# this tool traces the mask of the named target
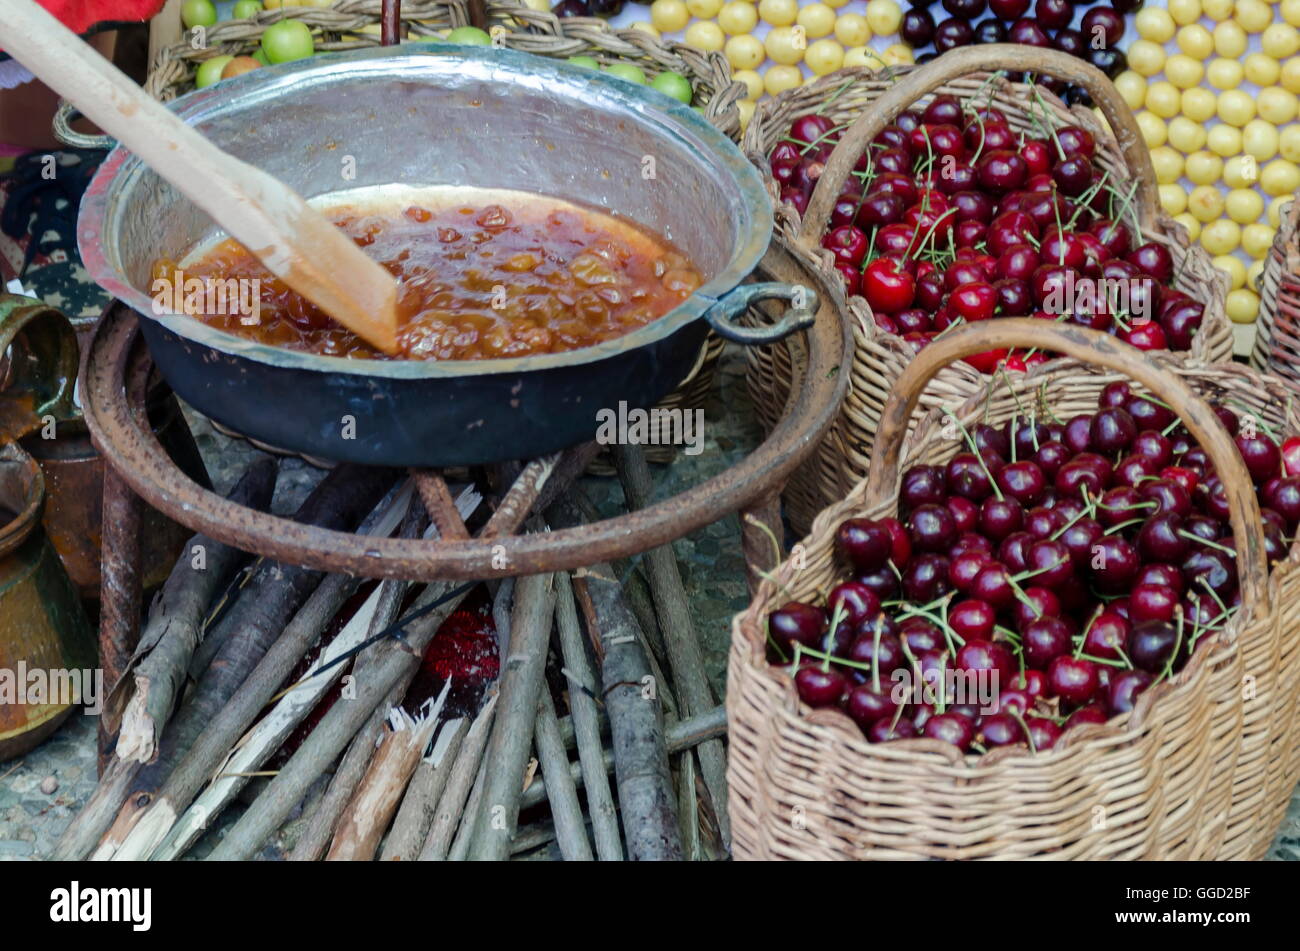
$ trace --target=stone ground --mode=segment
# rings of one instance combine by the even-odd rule
[[[48,856],[59,836],[94,788],[96,719],[75,715],[52,737],[22,760],[0,763],[0,860],[33,860]],[[732,515],[676,543],[675,547],[684,575],[709,675],[720,696],[724,690],[731,615],[748,605],[737,518]],[[669,468],[656,468],[658,497],[666,497],[719,472],[745,455],[760,438],[743,384],[743,364],[730,352],[721,369],[721,382],[705,412],[708,424],[706,451]],[[227,489],[256,450],[215,433],[203,420],[193,419],[196,438],[219,490]],[[277,512],[291,512],[318,476],[316,471],[297,460],[284,462],[274,507]],[[1269,858],[1300,861],[1300,793],[1293,799]],[[612,514],[620,510],[622,493],[617,479],[587,478],[583,488],[602,511]],[[202,858],[243,808],[238,806],[190,853]],[[293,820],[261,857],[278,858],[297,836]]]

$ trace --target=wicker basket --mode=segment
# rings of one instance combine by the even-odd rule
[[[1035,124],[1078,125],[1092,133],[1098,144],[1094,163],[1120,183],[1138,179],[1133,208],[1143,238],[1167,245],[1174,259],[1178,288],[1206,305],[1202,328],[1186,358],[1205,363],[1231,359],[1233,336],[1224,308],[1228,281],[1200,248],[1191,248],[1184,230],[1158,210],[1155,179],[1148,153],[1130,111],[1103,73],[1066,54],[1017,46],[981,46],[950,51],[923,67],[878,71],[861,68],[845,69],[761,103],[742,140],[746,153],[768,174],[767,154],[784,138],[794,118],[812,113],[824,114],[837,123],[849,125],[827,166],[803,220],[787,204],[778,222],[810,250],[819,251],[828,269],[834,259],[819,247],[835,198],[867,143],[899,113],[940,93],[998,107],[1017,131],[1032,132]],[[848,301],[856,337],[851,391],[840,420],[818,462],[799,473],[787,489],[787,505],[797,531],[807,530],[807,515],[840,498],[867,472],[881,407],[914,354],[906,342],[876,326],[866,301],[855,295]],[[765,422],[779,411],[792,357],[777,347],[750,354],[753,397]],[[1034,69],[1088,88],[1116,135],[1110,134],[1089,109],[1067,106],[1045,89],[1007,82],[992,71]],[[983,387],[986,377],[966,363],[943,369],[921,401],[926,408],[963,399]],[[769,178],[769,190],[777,200],[777,185]]]
[[[619,61],[633,62],[652,77],[668,69],[689,78],[695,91],[695,103],[712,124],[735,141],[740,135],[738,104],[745,96],[745,87],[733,81],[725,55],[661,41],[641,30],[611,28],[605,21],[594,18],[558,18],[548,12],[533,10],[513,1],[489,0],[483,5],[495,45],[548,57],[592,56],[603,65]],[[187,39],[159,51],[144,87],[154,97],[166,101],[192,88],[195,71],[204,60],[222,54],[250,54],[257,49],[266,27],[284,18],[301,19],[317,33],[317,50],[335,51],[380,46],[380,36],[355,32],[381,22],[382,0],[340,0],[331,8],[290,7],[262,13],[252,19],[221,22],[207,31],[205,47],[196,49]],[[399,12],[408,38],[437,37],[438,31],[471,24],[470,0],[405,0]],[[691,410],[702,407],[712,387],[725,342],[711,331],[690,374],[659,404],[661,408]],[[664,444],[647,446],[646,455],[653,462],[670,462],[677,452],[665,434]],[[602,454],[590,468],[597,474],[612,474],[613,468]]]
[[[1283,208],[1279,227],[1260,280],[1260,309],[1256,327],[1256,335],[1250,358],[1251,364],[1260,370],[1277,374],[1295,389],[1300,389],[1300,233],[1297,226],[1300,221],[1300,201],[1292,201]]]
[[[1247,405],[1278,431],[1295,432],[1300,419],[1288,410],[1282,385],[1237,364],[1197,367],[1136,351],[1098,332],[1012,319],[960,329],[922,351],[896,386],[882,418],[879,451],[868,479],[817,518],[797,562],[784,562],[734,624],[727,697],[731,752],[728,778],[735,854],[740,858],[1059,858],[1259,859],[1266,853],[1300,774],[1300,727],[1295,685],[1300,674],[1300,638],[1296,631],[1299,546],[1267,572],[1258,507],[1243,463],[1206,401]],[[1213,641],[1200,649],[1177,676],[1144,692],[1134,710],[1103,725],[1071,728],[1049,753],[1006,747],[976,758],[928,738],[870,745],[844,712],[810,709],[799,702],[791,677],[765,659],[765,617],[785,599],[820,596],[840,578],[832,544],[837,525],[848,516],[881,517],[894,514],[901,467],[949,460],[955,448],[941,412],[930,411],[907,440],[908,424],[927,381],[950,361],[995,347],[1037,344],[1074,358],[1058,360],[953,408],[964,423],[1005,421],[1023,405],[1044,405],[1061,417],[1095,409],[1100,388],[1118,379],[1135,380],[1175,408],[1210,455],[1230,494],[1243,606]]]

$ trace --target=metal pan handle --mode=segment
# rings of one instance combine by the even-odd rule
[[[775,343],[812,325],[820,305],[818,293],[805,285],[780,282],[758,282],[740,285],[722,296],[705,311],[703,318],[723,339],[749,346]],[[736,322],[754,303],[768,299],[781,299],[790,301],[791,305],[776,324],[749,328]]]

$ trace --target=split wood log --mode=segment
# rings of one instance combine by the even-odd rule
[[[381,861],[412,861],[417,859],[436,815],[438,804],[469,726],[468,718],[460,718],[447,722],[438,736],[433,752],[420,762],[408,786],[390,832],[381,851]]]
[[[682,715],[688,717],[709,710],[716,702],[706,677],[703,657],[691,617],[686,594],[672,546],[668,544],[646,551],[644,558],[655,606],[668,655],[674,684],[683,703]],[[730,852],[730,827],[727,815],[726,750],[721,739],[701,743],[696,752],[699,758],[701,776],[711,798],[725,849]],[[652,493],[651,475],[641,446],[615,446],[615,460],[629,509],[640,509],[650,504]]]
[[[596,699],[597,685],[580,627],[570,577],[562,572],[556,578],[556,629],[565,669],[569,679],[568,692],[572,729],[578,752],[594,836],[596,854],[601,861],[622,861],[623,855],[617,814],[602,757],[600,710]]]
[[[457,828],[461,824],[490,734],[499,695],[494,686],[470,727],[455,759],[451,764],[445,788],[438,802],[434,817],[419,855],[419,861],[444,861],[449,854]]]
[[[409,625],[404,641],[386,640],[377,645],[382,650],[373,663],[356,676],[357,696],[351,702],[335,704],[261,794],[209,856],[213,862],[247,859],[260,849],[300,801],[308,786],[333,763],[351,740],[399,682],[414,675],[424,651],[439,627],[456,608],[464,596],[457,595]],[[425,606],[455,589],[449,584],[435,583],[427,586],[415,607]]]
[[[535,725],[535,744],[543,776],[548,780],[547,791],[558,843],[565,861],[593,861],[593,854],[585,830],[585,822],[574,782],[569,771],[570,763],[559,732],[555,709],[548,689],[542,684]]]
[[[234,551],[221,544],[222,552],[215,551],[213,542],[207,549],[207,572],[192,572],[192,562],[183,554],[172,573],[182,572],[193,581],[184,585],[184,594],[174,589],[170,576],[153,614],[161,618],[166,604],[166,625],[154,626],[152,615],[131,664],[136,664],[150,647],[171,651],[171,641],[182,641],[182,631],[191,627],[196,638],[202,637],[202,624],[212,597],[227,584],[234,567],[227,569],[225,580],[217,580],[226,553]],[[141,764],[136,762],[125,763],[115,756],[86,803],[61,836],[52,855],[59,860],[82,860],[89,855],[114,820],[131,791]],[[276,465],[258,462],[243,474],[228,497],[242,504],[265,504],[263,484],[273,488]],[[114,688],[109,703],[125,706],[124,689]],[[178,681],[183,682],[186,658],[178,658]],[[213,582],[212,593],[204,599],[199,588]],[[194,537],[186,550],[187,554],[195,543],[201,544],[202,535]],[[129,682],[130,678],[123,677],[121,684]]]
[[[315,861],[323,855],[335,831],[337,822],[360,781],[376,749],[389,708],[403,699],[396,693],[404,694],[414,672],[409,676],[404,676],[394,685],[389,698],[372,712],[365,725],[352,740],[328,784],[325,792],[315,805],[288,857],[290,861]],[[367,640],[396,622],[410,584],[399,579],[386,579],[379,588],[379,605],[371,621]],[[422,506],[411,506],[403,526],[403,536],[413,537],[424,532],[427,514]],[[354,676],[362,676],[381,651],[383,644],[377,643],[363,651],[355,663]]]
[[[151,855],[153,860],[175,860],[190,846],[250,781],[250,774],[257,772],[349,668],[343,663],[336,664],[317,677],[314,673],[364,642],[379,601],[379,592],[375,590],[309,668],[307,679],[291,689],[246,733],[235,741],[233,750],[212,770],[216,775],[186,809]],[[322,788],[304,811],[309,816],[326,791]],[[173,774],[172,780],[178,781],[183,771],[191,768],[183,764]],[[232,707],[246,702],[240,692],[231,701]],[[170,801],[170,796],[164,793],[155,805]],[[256,670],[247,683],[264,676]],[[273,661],[274,646],[263,662]],[[283,680],[281,676],[269,689],[276,689]],[[257,716],[260,706],[249,715]],[[274,676],[268,676],[267,682],[275,681]]]
[[[724,705],[720,705],[700,716],[676,723],[665,729],[665,745],[668,755],[674,755],[689,749],[708,739],[724,736],[726,732],[726,714]],[[521,799],[521,809],[531,808],[540,804],[548,799],[545,780],[536,780],[527,789]],[[614,759],[611,750],[601,750],[601,761],[606,776],[614,769]],[[585,773],[578,763],[570,763],[570,774],[576,783],[585,783]]]
[[[478,810],[468,857],[473,860],[500,861],[508,858],[510,842],[517,824],[519,799],[523,790],[523,779],[534,731],[554,612],[555,592],[553,574],[525,576],[516,580],[514,609],[511,618],[510,651],[503,663],[499,680],[500,702],[488,749],[487,761],[493,765],[487,776],[482,807]]]
[[[339,822],[327,859],[331,861],[372,861],[374,856],[412,776],[437,725],[440,711],[431,713],[421,721],[414,721],[398,707],[391,719],[395,726],[383,739],[353,797]]]
[[[247,554],[199,533],[189,539],[154,603],[136,649],[124,675],[107,699],[103,713],[110,732],[120,732],[115,752],[118,759],[146,763],[154,758],[157,741],[184,683],[189,662],[203,635],[203,624],[210,604],[248,558]],[[245,471],[227,498],[233,503],[260,510],[268,508],[275,485],[278,465],[273,456],[258,460]]]
[[[232,745],[260,713],[283,681],[353,592],[360,580],[340,575],[302,577],[303,568],[288,569],[309,592],[303,599],[280,590],[275,579],[284,575],[275,562],[265,562],[224,620],[231,631],[216,661],[166,729],[160,755],[169,758],[165,769],[156,764],[144,767],[136,782],[141,795],[131,796],[95,852],[95,858],[142,860],[152,853],[229,752]],[[374,506],[359,528],[362,533],[390,532],[411,494],[399,486],[375,504],[384,482],[368,478],[358,484],[347,478],[325,492],[326,501],[355,484],[362,501]],[[320,486],[300,509],[308,512]],[[262,637],[274,639],[258,653]],[[147,823],[136,829],[146,817],[140,806],[148,807]],[[238,650],[241,641],[250,645],[246,653]],[[265,604],[243,606],[260,597]],[[296,611],[287,625],[286,612]],[[242,674],[234,668],[248,666]]]

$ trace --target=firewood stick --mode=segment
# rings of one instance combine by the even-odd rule
[[[490,760],[485,756],[479,766],[461,821],[447,856],[448,861],[461,862],[466,860],[482,806]]]
[[[372,756],[389,708],[393,704],[392,695],[400,689],[404,693],[410,678],[403,677],[390,693],[390,697],[372,712],[365,725],[349,744],[322,797],[318,800],[288,857],[292,861],[315,861],[321,857],[333,836],[336,824],[361,779]],[[396,621],[409,584],[398,579],[387,579],[381,584],[380,599],[367,636],[372,637]],[[412,506],[404,523],[402,532],[405,537],[414,537],[422,533],[425,524],[419,506]],[[384,644],[375,644],[363,652],[356,660],[354,676],[361,677],[383,648]]]
[[[358,586],[359,579],[343,575],[328,575],[323,579],[227,701],[211,715],[178,763],[161,785],[145,813],[137,810],[121,815],[95,855],[103,857],[146,859],[170,834],[179,817],[212,776],[234,744],[265,707],[275,692]],[[389,534],[411,495],[398,488],[384,498],[362,522],[359,532]],[[232,797],[247,780],[236,780],[230,793]],[[186,834],[191,841],[202,829],[189,829]]]
[[[489,736],[499,694],[493,688],[470,727],[455,759],[451,764],[445,788],[438,802],[434,817],[419,855],[419,861],[441,861],[446,860],[476,779]]]
[[[204,544],[202,535],[192,538],[171,574],[186,577],[185,584],[168,580],[140,640],[140,645],[130,664],[151,657],[145,651],[171,651],[183,631],[193,631],[195,637],[201,636],[202,623],[213,595],[225,586],[237,565],[239,553],[219,543],[210,543],[205,551],[206,571],[195,571],[191,553],[195,544]],[[79,860],[87,857],[112,823],[132,789],[141,764],[137,762],[122,763],[116,756],[87,802],[59,839],[53,854],[61,860]],[[275,464],[255,463],[238,481],[228,498],[241,503],[265,505],[274,483]],[[131,677],[123,677],[121,685],[110,694],[105,716],[111,706],[124,707],[128,702],[123,685],[131,683]],[[184,681],[185,660],[178,658],[179,683]],[[154,675],[156,683],[161,684],[164,678]],[[227,554],[234,556],[227,565]]]
[[[682,854],[677,814],[664,739],[662,706],[646,657],[635,631],[635,619],[622,597],[619,584],[594,575],[586,578],[604,649],[602,680],[606,709],[610,718],[616,775],[627,854],[633,860],[681,860]]]
[[[189,662],[202,636],[202,625],[209,606],[248,556],[199,532],[188,540],[153,606],[135,652],[122,679],[106,701],[104,715],[109,731],[120,732],[115,753],[119,759],[147,763],[154,757],[157,741],[184,683]],[[243,474],[227,498],[234,503],[258,509],[268,508],[275,485],[277,466],[273,456],[256,461]]]
[[[596,854],[601,861],[621,861],[623,857],[617,814],[602,758],[599,711],[596,700],[586,691],[597,687],[579,624],[570,578],[567,573],[557,574],[556,628],[565,668],[582,685],[568,684],[568,693],[573,735],[576,742],[593,830]]]
[[[664,701],[670,694],[661,678],[652,674],[653,656],[609,564],[589,566],[574,582],[575,594],[586,591],[587,603],[584,612],[601,661],[602,698],[610,721],[616,778],[626,853],[631,860],[680,860],[682,855],[675,797],[664,739]],[[583,519],[573,490],[547,513],[553,523],[565,526],[579,524]]]
[[[499,681],[501,700],[489,743],[487,759],[492,765],[485,787],[483,805],[478,812],[468,857],[473,860],[499,861],[507,858],[517,820],[518,802],[523,790],[523,779],[533,736],[554,611],[555,593],[553,575],[547,574],[520,577],[515,584],[515,601],[511,619],[510,650],[504,661]]]
[[[658,614],[675,686],[683,702],[685,716],[695,715],[712,707],[715,701],[705,673],[703,657],[691,618],[685,590],[671,544],[646,551],[644,558],[655,607]],[[722,740],[711,740],[700,745],[696,751],[699,759],[701,776],[712,800],[718,819],[724,847],[730,850],[730,828],[726,810],[726,751]],[[617,469],[630,510],[643,508],[650,503],[652,492],[651,476],[642,450],[638,445],[615,446]]]
[[[618,559],[611,563],[616,577],[622,579],[625,597],[638,620],[639,626],[651,651],[651,660],[666,662],[666,655],[662,637],[646,580],[632,559]],[[573,502],[584,519],[589,522],[598,522],[602,516],[596,507],[583,492],[575,490],[569,494],[569,500]]]
[[[331,861],[373,861],[382,836],[394,814],[437,723],[436,717],[431,716],[419,724],[407,717],[400,722],[403,728],[391,730],[383,739],[353,797],[339,822],[327,859]]]
[[[214,861],[242,860],[251,857],[284,821],[310,785],[340,754],[377,707],[403,678],[414,675],[423,652],[441,624],[459,605],[463,595],[451,599],[408,626],[404,644],[389,640],[377,645],[385,649],[363,676],[357,676],[357,697],[349,702],[335,704],[257,799],[254,804],[228,832],[226,837],[208,857]],[[428,586],[416,605],[426,604],[454,589],[450,584],[434,583]]]
[[[535,744],[543,776],[548,780],[547,793],[561,853],[566,861],[593,861],[593,854],[586,834],[582,808],[579,802],[575,784],[569,772],[569,760],[560,737],[554,705],[548,689],[543,685],[540,696],[535,726]]]
[[[706,713],[672,725],[665,729],[665,746],[668,754],[673,755],[689,749],[706,740],[725,735],[726,731],[726,715],[724,706],[720,705]],[[531,808],[545,801],[547,797],[546,782],[539,778],[530,785],[521,798],[521,809]],[[614,759],[611,750],[601,749],[600,760],[606,776],[614,769]],[[570,763],[570,774],[576,783],[585,784],[585,774],[579,763]]]
[[[438,804],[469,725],[468,719],[460,718],[446,724],[438,738],[433,756],[425,758],[418,765],[404,796],[391,830],[381,850],[381,861],[413,861],[417,858],[434,820]]]

